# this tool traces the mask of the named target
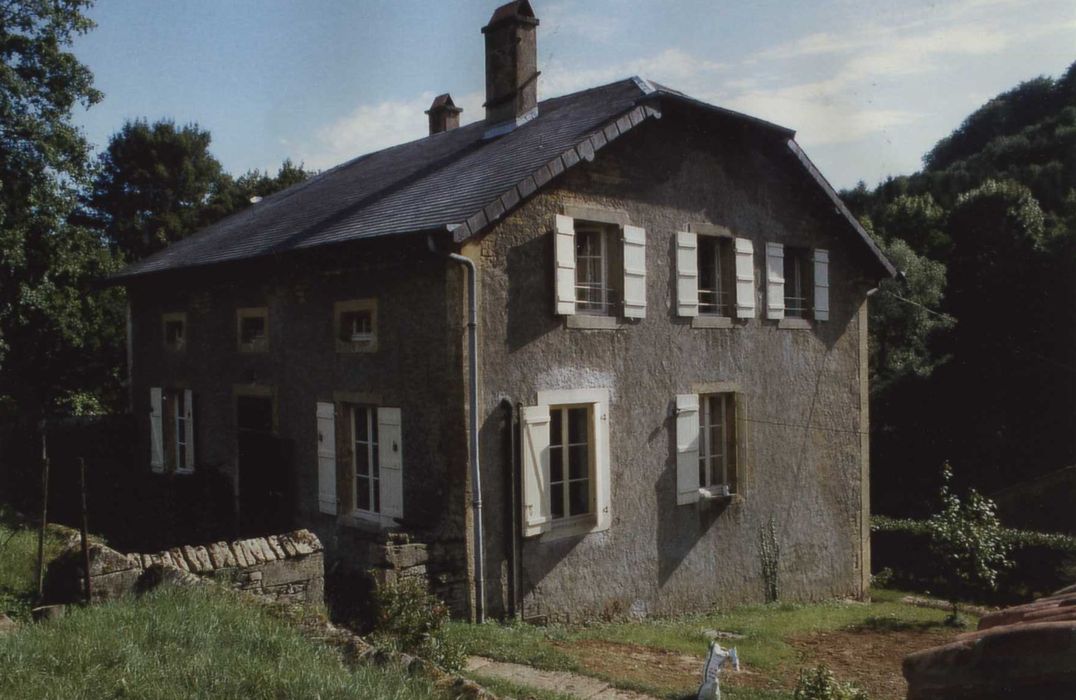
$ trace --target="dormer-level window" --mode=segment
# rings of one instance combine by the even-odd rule
[[[268,350],[269,341],[268,310],[264,307],[254,307],[237,309],[237,323],[238,349],[242,352],[264,352]]]
[[[766,244],[766,318],[779,320],[782,327],[795,328],[810,328],[809,320],[824,321],[829,320],[829,255],[827,250],[790,246],[771,242]]]
[[[786,318],[808,318],[811,312],[811,271],[809,261],[810,250],[806,248],[784,247],[784,294],[785,314]]]
[[[732,316],[735,293],[735,280],[733,238],[705,236],[698,236],[698,311],[700,315],[727,317]]]
[[[374,352],[377,348],[377,301],[373,299],[358,299],[334,303],[334,312],[336,336],[336,352]]]
[[[164,343],[165,347],[170,350],[180,351],[186,348],[186,314],[181,312],[163,314],[162,320]]]
[[[588,218],[557,215],[554,236],[555,264],[555,292],[556,312],[569,318],[569,328],[573,317],[602,316],[610,318],[581,324],[575,327],[604,328],[616,327],[616,317],[644,318],[646,306],[646,253],[644,229],[624,223],[628,220],[624,212],[609,212],[587,208]]]

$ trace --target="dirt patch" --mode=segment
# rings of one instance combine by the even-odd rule
[[[799,667],[814,666],[820,663],[826,664],[839,679],[856,683],[865,689],[873,700],[900,700],[906,697],[907,687],[901,671],[901,663],[905,655],[915,651],[949,642],[960,630],[939,626],[920,625],[916,626],[874,626],[813,633],[791,638],[788,642],[801,653]],[[794,687],[799,668],[791,669],[787,681],[790,687]]]
[[[664,690],[691,693],[697,689],[704,661],[702,657],[646,647],[642,645],[583,639],[570,642],[558,642],[554,645],[561,651],[577,659],[587,674],[605,678],[615,678],[626,684],[636,684]]]

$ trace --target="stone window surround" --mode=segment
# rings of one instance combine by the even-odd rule
[[[719,394],[730,394],[735,397],[743,395],[743,390],[738,382],[730,381],[718,381],[714,382],[696,382],[691,385],[691,393],[697,394],[700,398],[706,395]],[[716,494],[712,494],[707,490],[700,487],[700,496],[699,503],[732,504],[742,504],[745,498],[743,492],[731,493],[727,496]],[[735,441],[736,457],[736,470],[746,470],[746,465],[740,464],[741,451],[742,447],[740,435]],[[738,425],[746,420],[746,416],[735,416],[734,424]],[[739,402],[734,401],[735,410],[740,410]]]
[[[186,349],[188,325],[186,312],[168,312],[162,314],[162,342],[165,349],[171,351],[180,352]],[[173,345],[168,342],[167,329],[168,325],[177,321],[181,323],[183,328],[182,339],[178,344]]]
[[[370,532],[376,532],[397,527],[397,523],[391,518],[378,513],[357,510],[352,503],[352,509],[348,512],[341,511],[336,521],[340,525]],[[331,399],[339,411],[343,407],[349,410],[351,405],[360,405],[378,407],[385,405],[381,393],[346,391],[333,391]],[[354,474],[352,475],[354,489]],[[350,427],[350,418],[348,423]]]
[[[269,350],[270,327],[268,306],[242,307],[236,309],[236,334],[237,351],[245,353],[263,353]],[[244,344],[242,338],[242,323],[245,318],[258,318],[264,318],[264,339]]]
[[[699,314],[691,318],[691,327],[697,329],[728,329],[740,327],[745,324],[736,324],[733,317]],[[724,226],[705,222],[687,223],[684,230],[698,235],[722,238],[735,242],[735,236],[730,229]],[[735,278],[732,285],[735,289]]]
[[[378,302],[376,298],[363,298],[335,302],[333,313],[334,323],[333,323],[335,347],[337,353],[371,353],[377,351],[379,342],[378,313]],[[366,342],[344,341],[341,337],[341,322],[344,312],[369,311],[371,315],[372,341]]]
[[[561,206],[561,213],[573,219],[615,225],[622,227],[632,223],[627,211],[591,205],[567,203]],[[621,316],[586,314],[577,313],[565,316],[564,327],[568,329],[589,330],[622,330],[633,325],[629,320]]]

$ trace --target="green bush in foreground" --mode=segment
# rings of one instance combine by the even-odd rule
[[[870,700],[865,691],[851,683],[843,683],[837,680],[833,673],[823,663],[812,669],[801,669],[793,696],[794,700]]]
[[[80,698],[135,697],[167,700],[185,698],[370,698],[402,700],[437,697],[429,681],[408,677],[394,668],[364,668],[349,670],[332,650],[303,638],[297,630],[259,607],[225,591],[163,588],[143,597],[91,608],[70,608],[66,617],[47,623],[28,626],[0,638],[0,698]]]
[[[16,619],[29,619],[29,612],[36,597],[36,578],[38,530],[27,523],[22,523],[4,506],[0,504],[0,612]],[[50,528],[46,531],[45,548],[46,562],[59,553],[64,540]]]
[[[375,583],[374,595],[375,625],[370,640],[377,646],[418,656],[450,671],[457,671],[462,668],[466,655],[462,645],[449,638],[446,627],[449,620],[449,609],[436,597],[428,593],[424,579],[417,577],[404,577],[391,581]]]

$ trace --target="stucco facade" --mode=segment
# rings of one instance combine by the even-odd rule
[[[630,611],[657,614],[763,599],[758,543],[761,529],[772,517],[778,532],[782,597],[799,600],[864,594],[868,577],[866,295],[878,278],[877,262],[778,138],[737,122],[682,107],[637,128],[537,192],[483,234],[458,248],[479,266],[479,410],[487,612],[515,611],[524,617],[579,618]],[[196,470],[217,469],[231,477],[238,506],[243,488],[236,462],[236,397],[250,393],[272,397],[275,432],[287,457],[289,525],[311,528],[325,544],[327,560],[360,571],[373,564],[392,530],[431,547],[420,570],[463,616],[474,612],[473,548],[467,444],[466,292],[463,268],[443,256],[450,242],[436,237],[434,252],[421,235],[131,282],[132,402],[149,455],[148,395],[152,387],[182,387],[193,391]],[[535,403],[540,391],[599,388],[608,391],[610,525],[600,533],[520,538],[518,409]],[[573,329],[554,309],[554,220],[567,206],[612,212],[646,231],[646,315],[606,329]],[[388,529],[318,510],[318,429],[315,408],[319,401],[400,407],[402,419],[403,518]],[[675,396],[712,390],[731,387],[744,398],[744,485],[737,499],[677,506]],[[755,242],[757,315],[723,328],[699,328],[676,311],[676,233],[692,226],[717,226]],[[826,249],[830,257],[830,318],[793,330],[765,317],[763,250],[767,242]],[[353,299],[377,299],[378,343],[374,353],[340,353],[334,345],[333,303]],[[236,349],[236,308],[268,308],[268,350],[258,354]],[[187,338],[181,352],[163,347],[162,315],[187,312]],[[347,477],[337,483],[340,495],[352,487]]]

